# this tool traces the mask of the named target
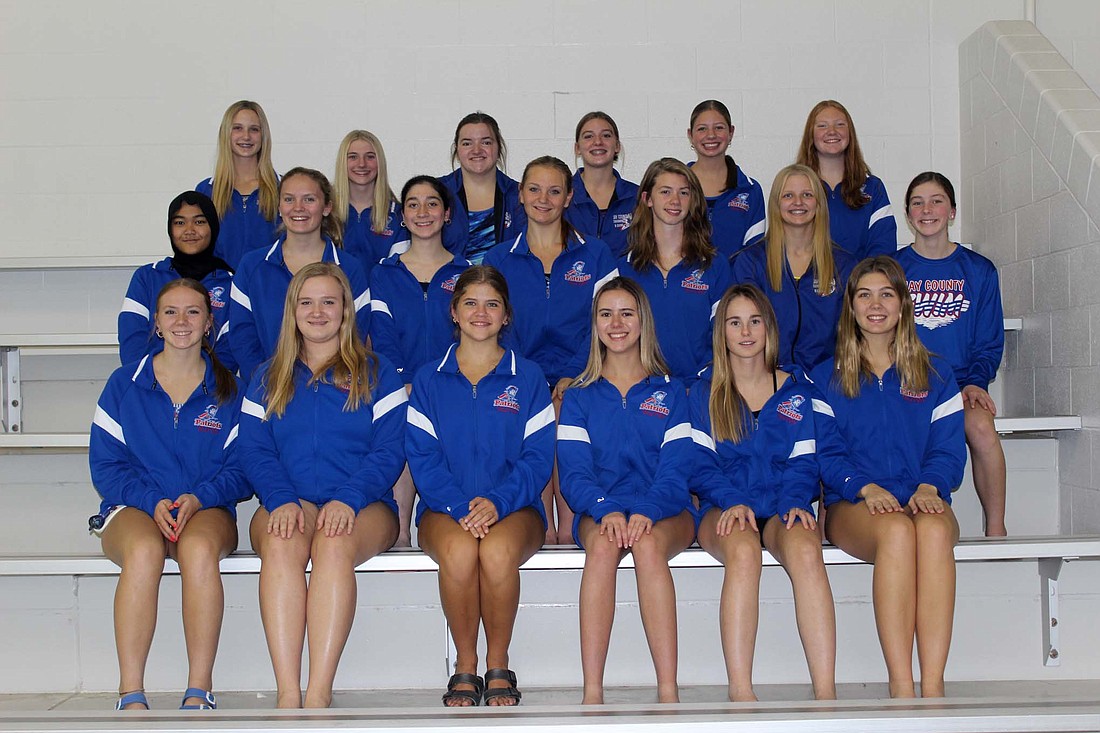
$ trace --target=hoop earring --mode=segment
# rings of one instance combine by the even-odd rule
[[[155,327],[155,333],[157,337],[163,339],[163,336],[161,331],[158,326],[156,329]]]

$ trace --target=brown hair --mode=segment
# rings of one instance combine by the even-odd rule
[[[690,191],[688,214],[683,223],[684,230],[682,250],[682,257],[685,263],[695,265],[707,269],[718,253],[711,243],[711,228],[705,197],[698,179],[688,166],[675,158],[665,157],[651,163],[647,169],[639,186],[638,200],[634,210],[632,223],[627,233],[630,264],[640,273],[657,263],[658,253],[653,220],[654,216],[648,204],[655,186],[657,177],[664,173],[673,173],[686,178]]]
[[[317,184],[323,196],[324,204],[333,208],[329,215],[323,218],[321,229],[322,234],[330,239],[336,247],[343,247],[342,216],[335,215],[333,188],[326,176],[318,170],[300,166],[293,168],[285,173],[279,184],[279,190],[280,198],[284,186],[293,176],[305,176]]]
[[[819,156],[814,143],[814,130],[817,115],[825,109],[832,108],[843,114],[847,123],[849,135],[849,144],[845,152],[844,169],[844,177],[840,186],[840,193],[846,205],[852,209],[858,209],[870,201],[870,197],[862,192],[862,187],[871,172],[863,156],[851,116],[847,110],[840,102],[833,100],[822,100],[812,108],[807,118],[799,148],[796,162],[820,172]]]
[[[529,162],[523,172],[520,182],[521,191],[526,182],[529,174],[534,168],[541,167],[551,168],[562,175],[564,188],[567,198],[573,191],[572,173],[565,162],[554,156],[544,155]],[[568,245],[569,240],[575,231],[563,214],[560,220],[561,239],[563,251]]]
[[[201,349],[209,356],[215,380],[215,396],[219,405],[224,405],[235,397],[237,390],[237,383],[232,373],[221,362],[214,352],[212,344],[208,335],[204,334],[201,341]],[[165,295],[173,290],[182,288],[190,290],[201,295],[205,306],[208,322],[212,312],[212,308],[208,290],[202,283],[190,278],[181,278],[167,282],[159,291],[156,300],[155,310],[159,312],[160,302]]]

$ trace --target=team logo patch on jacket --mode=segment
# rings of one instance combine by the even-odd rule
[[[652,395],[644,400],[639,407],[640,411],[663,417],[667,417],[670,411],[665,402],[668,393],[662,391],[655,391]]]
[[[221,286],[217,286],[208,290],[211,303],[211,308],[216,310],[224,308],[226,304],[224,299],[225,293],[225,288]]]
[[[804,418],[801,412],[801,408],[805,401],[805,397],[801,395],[793,395],[791,398],[780,403],[776,409],[781,418],[789,422],[799,422]]]
[[[520,405],[517,399],[518,391],[518,387],[514,385],[508,385],[493,402],[493,407],[502,412],[506,411],[518,413],[520,409]]]
[[[728,207],[731,208],[743,211],[748,211],[750,207],[749,200],[749,193],[745,192],[743,193],[739,193],[728,202]]]
[[[449,292],[453,292],[456,286],[457,280],[459,276],[458,274],[454,274],[441,283],[441,288],[445,291]]]
[[[911,390],[901,387],[899,391],[902,397],[908,401],[919,402],[927,398],[929,394],[928,390],[919,391]]]
[[[566,272],[564,277],[567,282],[578,284],[588,283],[591,279],[591,274],[584,272],[585,265],[585,261],[576,261],[570,269]]]
[[[625,231],[632,225],[633,212],[629,212],[625,213],[614,214],[612,217],[612,226],[619,231]]]
[[[210,404],[195,419],[193,423],[195,427],[204,432],[219,432],[222,428],[222,422],[216,417],[219,407],[215,404]]]
[[[709,291],[709,285],[703,281],[704,270],[696,269],[686,278],[682,281],[681,285],[684,289],[699,292],[704,292]]]

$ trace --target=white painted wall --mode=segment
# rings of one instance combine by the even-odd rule
[[[1100,25],[1100,4],[1092,0],[1037,0],[1035,25],[1054,45],[1094,91],[1100,92],[1100,46],[1097,42],[1096,32]]]

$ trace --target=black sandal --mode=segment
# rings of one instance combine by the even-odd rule
[[[442,700],[445,707],[469,707],[478,706],[481,702],[484,686],[484,680],[475,674],[465,673],[456,673],[448,680],[447,691],[442,695]],[[470,700],[470,705],[447,705],[451,700]],[[467,684],[473,686],[474,690],[456,689],[458,684]]]
[[[521,692],[516,688],[517,680],[515,673],[509,669],[499,668],[495,668],[487,671],[484,677],[486,685],[491,681],[500,680],[505,680],[509,683],[509,687],[502,687],[494,688],[486,687],[484,694],[484,699],[486,706],[491,699],[501,698],[513,698],[515,701],[514,705],[519,705],[522,697]]]

